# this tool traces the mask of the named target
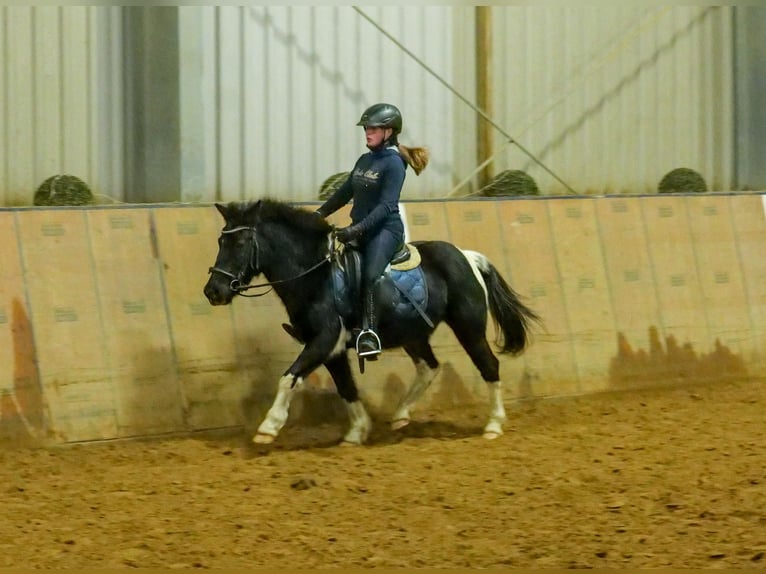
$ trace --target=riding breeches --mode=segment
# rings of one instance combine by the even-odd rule
[[[394,255],[401,246],[403,241],[403,237],[386,229],[383,229],[365,243],[364,248],[363,274],[362,279],[365,292],[369,289],[382,274]]]

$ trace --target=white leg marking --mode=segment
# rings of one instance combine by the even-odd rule
[[[438,373],[440,368],[432,369],[422,360],[415,363],[416,371],[416,376],[414,381],[401,401],[393,416],[391,426],[392,430],[398,430],[408,425],[410,421],[410,410],[420,398],[430,385]]]
[[[346,403],[350,421],[350,427],[343,439],[342,445],[362,445],[367,439],[371,429],[371,420],[361,400]]]
[[[346,330],[342,325],[341,328],[340,333],[335,345],[330,353],[329,357],[334,357],[346,353],[347,351],[346,345],[350,335],[349,331]]]
[[[280,379],[275,399],[265,418],[259,427],[253,439],[254,443],[267,444],[273,442],[286,422],[288,417],[290,404],[295,392],[296,388],[303,383],[303,379],[299,377],[294,388],[292,388],[293,378],[291,375],[285,375]]]
[[[504,407],[502,398],[501,383],[499,381],[491,383],[487,383],[489,393],[490,405],[490,417],[488,422],[484,429],[484,438],[489,439],[494,439],[503,434],[503,430],[502,426],[506,419],[506,413]]]

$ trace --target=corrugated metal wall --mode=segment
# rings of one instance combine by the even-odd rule
[[[120,7],[53,6],[19,7],[0,7],[0,143],[0,203],[6,205],[31,204],[35,189],[49,176],[64,173],[75,175],[86,181],[95,193],[121,197],[123,180],[122,151],[123,130],[121,93],[122,73]]]
[[[675,167],[688,167],[700,172],[712,190],[727,190],[732,183],[733,109],[732,54],[732,7],[722,6],[613,6],[571,7],[493,7],[495,119],[507,132],[580,193],[621,193],[654,192],[662,176]],[[523,169],[532,175],[545,193],[562,193],[567,190],[511,145],[499,153],[496,169]],[[505,139],[498,135],[495,148],[500,151]]]
[[[200,132],[212,140],[204,144],[205,173],[196,175],[196,181],[207,181],[207,193],[191,192],[188,199],[237,199],[269,194],[297,199],[315,199],[321,183],[332,174],[351,169],[356,158],[365,151],[362,130],[355,125],[364,108],[380,100],[398,104],[404,117],[404,130],[400,140],[404,145],[428,145],[434,160],[422,178],[409,173],[402,196],[411,198],[441,196],[448,190],[453,178],[451,160],[453,132],[450,122],[452,96],[351,7],[180,7],[182,41],[199,61],[182,61],[182,66],[202,71],[202,92],[199,99],[212,105],[199,107],[207,114],[203,119],[208,128]],[[442,76],[450,79],[452,13],[448,7],[364,7],[364,11]],[[185,124],[192,132],[195,114]]]
[[[266,194],[298,200],[314,198],[321,182],[332,173],[347,171],[364,148],[361,132],[354,126],[363,108],[376,101],[388,100],[400,105],[406,121],[401,143],[431,147],[432,163],[420,177],[408,176],[404,199],[443,197],[460,181],[470,180],[457,194],[476,192],[471,175],[476,165],[476,113],[350,6],[179,6],[179,43],[179,88],[181,200],[237,199]],[[701,172],[712,189],[729,189],[733,181],[732,7],[709,6],[492,7],[494,50],[492,64],[495,121],[580,193],[652,192],[666,171],[687,166]],[[0,139],[0,201],[6,204],[29,203],[36,187],[49,175],[69,172],[86,180],[96,192],[120,199],[125,197],[125,144],[134,128],[125,124],[124,79],[136,70],[124,69],[122,7],[39,7],[0,7]],[[362,10],[470,101],[476,100],[474,6],[366,6]],[[534,176],[544,194],[562,193],[565,189],[518,150],[497,133],[495,170],[522,169]]]

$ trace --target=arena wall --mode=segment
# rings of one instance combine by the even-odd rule
[[[278,378],[300,349],[279,326],[287,317],[275,294],[237,300],[229,307],[211,307],[201,292],[217,250],[220,215],[209,205],[144,205],[79,208],[23,208],[0,210],[0,437],[57,444],[255,425],[268,407]],[[757,193],[407,202],[403,204],[409,240],[439,238],[486,254],[544,321],[544,328],[535,330],[530,348],[520,357],[501,356],[501,371],[508,399],[564,396],[652,385],[726,379],[759,378],[766,375],[766,196]],[[484,385],[449,329],[441,325],[432,340],[443,368],[421,404],[425,409],[486,400]],[[363,397],[372,410],[385,416],[415,372],[404,352],[394,349],[360,375],[353,360]],[[310,409],[308,397],[333,389],[329,375],[322,368],[310,378],[294,409]],[[348,222],[346,209],[331,218],[337,225]]]

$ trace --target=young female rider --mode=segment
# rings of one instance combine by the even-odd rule
[[[363,304],[364,308],[362,330],[357,338],[356,347],[360,355],[374,360],[381,351],[380,339],[375,331],[377,318],[373,286],[404,241],[404,227],[398,207],[407,165],[412,166],[417,176],[428,164],[428,151],[424,148],[409,148],[398,143],[398,137],[403,125],[401,113],[396,106],[386,103],[378,103],[365,110],[357,124],[364,128],[367,147],[370,151],[362,155],[357,161],[347,180],[325,202],[317,211],[322,217],[327,217],[354,199],[350,214],[352,225],[335,230],[335,236],[339,241],[346,243],[356,240],[363,254]]]

